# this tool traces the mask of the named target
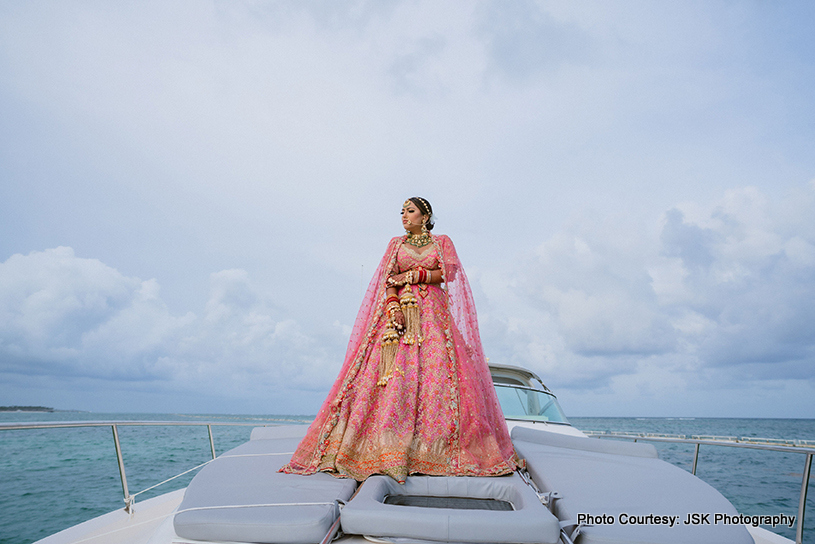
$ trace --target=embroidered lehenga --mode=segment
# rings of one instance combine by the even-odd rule
[[[409,474],[486,476],[507,474],[516,469],[519,462],[509,437],[481,346],[473,300],[467,279],[450,238],[432,235],[432,243],[422,249],[403,244],[405,236],[394,238],[390,243],[369,287],[352,332],[343,367],[327,398],[284,472],[306,474],[322,471],[361,480],[373,474],[386,474],[403,483]],[[420,338],[400,340],[387,376],[383,376],[383,335],[389,326],[385,307],[385,281],[390,275],[420,267],[430,270],[442,269],[444,284],[407,285],[400,289],[413,291],[419,307]]]

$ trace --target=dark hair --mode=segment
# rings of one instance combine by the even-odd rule
[[[410,197],[409,199],[419,210],[423,215],[428,215],[429,217],[425,225],[428,231],[432,230],[434,226],[434,220],[432,208],[431,204],[425,199],[421,197]]]

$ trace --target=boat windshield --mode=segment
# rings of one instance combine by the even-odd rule
[[[529,388],[495,383],[495,389],[505,418],[510,419],[559,423],[569,424],[555,396],[543,391]]]

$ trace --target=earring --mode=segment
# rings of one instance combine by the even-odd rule
[[[422,234],[427,234],[428,231],[426,227],[426,221],[423,221],[421,230]]]

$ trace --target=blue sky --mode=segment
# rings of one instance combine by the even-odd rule
[[[437,212],[437,232],[451,235],[472,281],[485,349],[492,361],[526,366],[538,372],[574,416],[815,417],[815,103],[811,99],[815,81],[815,8],[811,2],[347,2],[0,2],[0,404],[37,404],[96,411],[315,413],[338,371],[361,296],[389,238],[400,233],[397,213],[407,195],[428,197]]]

